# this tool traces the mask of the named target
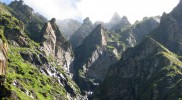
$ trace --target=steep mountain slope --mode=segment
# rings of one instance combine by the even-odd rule
[[[123,55],[120,61],[109,68],[106,78],[102,84],[95,93],[95,99],[108,100],[112,99],[115,100],[179,100],[182,96],[181,92],[182,76],[182,65],[180,54],[180,48],[175,46],[180,46],[181,35],[181,31],[180,27],[182,26],[181,16],[182,4],[181,0],[179,4],[170,14],[164,14],[161,19],[161,22],[158,28],[151,32],[150,37],[149,37],[142,41],[140,44],[133,48],[128,49]],[[170,52],[173,51],[174,53]],[[177,53],[178,55],[174,54]]]
[[[47,19],[39,14],[34,12],[34,10],[32,8],[25,4],[24,3],[22,0],[17,1],[17,0],[13,1],[7,6],[9,6],[8,8],[11,13],[18,19],[22,21],[25,25],[25,30],[29,33],[27,33],[30,38],[37,42],[40,42],[40,36],[41,38],[40,33],[41,29],[43,26],[47,21]]]
[[[103,28],[101,26],[105,24],[99,25],[91,32],[89,36],[88,36],[84,39],[82,44],[75,50],[75,55],[74,68],[77,68],[72,70],[77,71],[73,74],[75,74],[75,80],[79,80],[80,81],[76,81],[83,91],[84,90],[89,91],[93,91],[95,87],[95,85],[99,85],[102,82],[106,75],[108,69],[110,65],[114,64],[121,56],[124,51],[128,48],[137,45],[150,31],[158,26],[159,22],[156,22],[158,18],[154,18],[153,17],[149,18],[146,18],[140,22],[136,23],[133,25],[123,28],[121,32],[119,33],[109,32]],[[135,42],[132,42],[134,44],[128,44],[128,39],[132,37],[130,36],[133,35],[133,41],[135,40]],[[106,42],[105,44],[101,43],[103,38]]]
[[[74,71],[74,78],[78,84],[81,88],[83,90],[89,91],[93,91],[94,89],[94,87],[92,87],[94,83],[100,83],[104,78],[107,72],[107,70],[109,66],[117,61],[117,57],[116,59],[117,54],[116,54],[111,50],[107,49],[106,30],[101,27],[103,26],[99,25],[90,33],[90,35],[84,39],[82,44],[77,48],[76,48],[75,52]]]
[[[61,20],[59,21],[58,19],[57,23],[60,28],[63,32],[64,37],[69,40],[70,37],[78,30],[81,25],[81,23],[76,20],[70,19],[64,19],[66,20]]]
[[[0,76],[0,99],[31,100],[54,100],[52,99],[61,100],[73,99],[75,98],[79,99],[80,97],[79,93],[79,89],[75,83],[71,80],[69,75],[65,72],[63,66],[60,66],[56,58],[53,58],[45,55],[40,45],[34,42],[27,36],[25,31],[23,22],[14,17],[8,10],[10,9],[7,6],[0,4],[0,33],[1,43],[0,47],[1,53],[0,57],[1,69],[6,70],[6,75],[5,73],[6,80],[4,80],[4,72],[0,71],[1,75]],[[64,39],[61,38],[61,35],[58,29],[56,29],[56,25],[52,24],[52,29],[48,30],[48,32],[57,32],[56,38],[58,38],[59,42],[59,48],[63,49],[61,44],[65,44]],[[8,66],[4,65],[7,60],[8,62]],[[8,47],[6,46],[8,42]]]
[[[77,31],[71,36],[69,40],[72,45],[72,46],[75,51],[76,47],[78,47],[79,46],[79,44],[80,46],[85,37],[87,37],[93,29],[94,28],[93,24],[88,17],[84,19],[83,22],[83,23]]]

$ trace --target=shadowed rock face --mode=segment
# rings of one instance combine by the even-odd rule
[[[71,36],[69,40],[72,45],[72,46],[75,51],[76,47],[77,47],[82,44],[82,42],[85,38],[86,37],[90,34],[94,27],[93,23],[92,23],[88,17],[84,19],[83,22],[83,23],[77,31]]]
[[[62,35],[58,27],[55,22],[57,21],[53,18],[52,20],[45,24],[44,28],[42,30],[42,43],[41,41],[42,48],[46,56],[58,58],[57,59],[60,65],[64,67],[66,71],[70,72],[69,71],[70,67],[73,60],[74,59],[72,49],[70,44],[65,39]]]
[[[182,23],[182,18],[181,20],[182,12],[182,1],[180,0],[180,2],[177,6],[177,7],[174,8],[172,12],[168,14],[164,13],[162,17],[161,18],[161,22],[158,28],[153,31],[151,35],[152,38],[153,36],[153,38],[161,43],[172,51],[180,55],[182,55],[182,48],[181,50],[182,44],[181,40],[182,36],[182,27],[181,29]]]
[[[133,48],[127,49],[122,56],[119,62],[110,67],[108,72],[106,78],[99,88],[95,91],[95,99],[104,100],[110,100],[108,99],[115,100],[177,100],[181,98],[182,94],[181,92],[182,84],[181,77],[182,79],[182,63],[179,56],[177,56],[181,54],[181,49],[177,46],[180,46],[181,34],[182,21],[181,20],[182,15],[181,13],[182,1],[180,1],[179,5],[170,13],[162,16],[160,25],[155,30],[151,32],[150,37],[145,38],[140,44]]]

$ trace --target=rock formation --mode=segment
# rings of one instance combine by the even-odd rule
[[[106,74],[109,66],[110,65],[117,61],[117,59],[115,53],[113,53],[112,49],[111,51],[107,49],[107,43],[106,34],[106,30],[100,25],[98,25],[90,34],[89,36],[88,36],[84,39],[82,44],[77,48],[76,48],[75,52],[74,71],[74,78],[79,86],[81,87],[81,89],[88,92],[89,91],[93,91],[95,87],[95,85],[97,85],[101,82],[102,82],[105,77]]]
[[[45,25],[42,30],[42,41],[41,43],[42,47],[41,47],[43,50],[46,56],[51,57],[55,57],[59,63],[59,65],[63,66],[64,69],[68,72],[69,72],[70,67],[74,58],[71,45],[68,43],[62,35],[61,32],[55,22],[56,21],[54,17],[52,20],[45,24]]]

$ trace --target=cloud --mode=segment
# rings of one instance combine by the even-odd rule
[[[98,20],[109,21],[111,17],[114,12],[118,12],[121,16],[126,15],[132,23],[136,21],[137,20],[141,20],[143,17],[148,16],[152,16],[161,15],[164,11],[169,12],[174,8],[179,1],[180,0],[81,0],[83,1],[79,3],[78,8],[81,12],[82,16],[84,17],[88,16],[92,18],[90,19],[94,21]]]
[[[83,20],[83,18],[88,17],[94,22],[98,20],[101,21],[105,21],[105,22],[109,21],[114,13],[117,12],[122,16],[124,15],[128,17],[128,18],[132,23],[136,21],[136,20],[140,20],[144,17],[148,16],[148,17],[152,16],[161,15],[164,11],[168,13],[169,12],[176,6],[179,1],[180,0],[24,0],[25,4],[27,4],[32,7],[36,11],[50,19],[54,17],[58,19],[64,19],[71,18],[79,20]],[[6,0],[0,0],[3,1],[8,1]]]
[[[59,19],[72,18],[76,18],[78,15],[79,14],[77,8],[75,7],[77,7],[76,3],[77,5],[77,0],[24,0],[25,4],[27,4],[33,8],[34,8],[35,11],[38,12],[43,15],[50,19],[54,17]]]

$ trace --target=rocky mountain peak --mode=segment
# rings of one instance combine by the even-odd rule
[[[55,24],[56,22],[56,18],[53,18],[50,20],[51,24]]]
[[[116,12],[115,12],[110,21],[110,22],[121,21],[122,19],[118,13]]]
[[[59,65],[64,66],[64,68],[68,73],[69,71],[69,67],[70,67],[73,60],[74,59],[72,53],[72,48],[71,46],[62,35],[61,32],[58,27],[56,23],[56,19],[54,18],[52,19],[44,25],[43,29],[42,30],[42,40],[41,45],[44,52],[46,56],[51,56],[57,58],[57,59],[59,63]]]
[[[130,25],[130,23],[127,17],[125,16],[123,16],[121,20],[121,23],[128,25]]]
[[[128,20],[128,19],[125,15],[124,17],[123,15],[122,20]]]
[[[122,19],[118,13],[114,13],[114,14],[110,21],[104,25],[105,28],[110,31],[115,31],[117,33],[121,31],[121,29],[127,26],[131,25],[130,22],[129,22],[127,17],[125,16],[122,17]]]
[[[94,24],[91,22],[89,17],[87,17],[83,20],[83,24],[92,24],[90,25]]]

